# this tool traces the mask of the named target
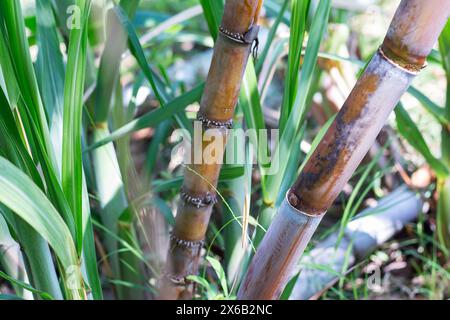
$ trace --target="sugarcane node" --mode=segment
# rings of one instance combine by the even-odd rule
[[[231,32],[221,25],[220,27],[219,25],[219,31],[222,35],[231,40],[241,44],[245,44],[249,45],[253,43],[254,41],[258,39],[259,26],[257,25],[251,25],[247,31],[245,33]]]
[[[266,200],[264,199],[262,200],[265,207],[274,208],[275,206],[275,201],[271,200]]]
[[[108,127],[108,123],[106,122],[97,122],[99,123],[95,123],[94,126],[97,129],[107,129]]]
[[[406,61],[399,56],[395,55],[395,53],[391,52],[393,51],[385,48],[387,48],[385,44],[383,44],[383,45],[379,47],[378,52],[382,58],[397,68],[402,70],[410,74],[414,75],[418,75],[422,69],[426,68],[428,64],[425,60],[422,64],[418,64]]]
[[[203,126],[209,129],[232,129],[233,125],[233,121],[234,120],[230,119],[224,122],[217,121],[215,120],[211,120],[207,118],[200,114],[197,115],[197,120],[202,122]]]
[[[185,277],[181,277],[167,273],[165,273],[164,272],[163,277],[170,281],[173,285],[178,286],[182,286],[186,285],[187,281],[186,281]]]
[[[193,241],[182,239],[179,238],[175,236],[173,232],[171,232],[170,235],[170,239],[173,244],[178,247],[191,248],[199,248],[203,247],[204,243],[205,243],[204,240]]]
[[[186,204],[194,206],[198,208],[203,207],[205,207],[216,204],[218,200],[217,201],[217,196],[213,193],[208,192],[203,195],[199,196],[192,195],[190,194],[186,191],[182,189],[180,193],[180,197],[184,202]]]
[[[219,29],[220,34],[233,41],[241,44],[250,45],[254,43],[252,50],[251,48],[253,58],[256,60],[258,51],[259,43],[258,35],[259,31],[259,25],[251,25],[248,30],[244,33],[234,33],[229,31],[221,25]]]

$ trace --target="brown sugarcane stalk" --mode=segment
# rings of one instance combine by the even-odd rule
[[[219,135],[223,146],[222,150],[216,150],[215,159],[220,161],[204,162],[202,156],[208,144],[203,141],[198,149],[195,145],[191,148],[193,164],[188,164],[184,172],[184,182],[181,192],[181,200],[179,204],[174,228],[172,234],[165,272],[160,285],[160,298],[167,299],[189,298],[192,294],[192,284],[186,281],[186,276],[197,274],[202,247],[213,206],[216,201],[216,188],[228,132],[232,125],[232,119],[239,94],[242,79],[248,60],[252,44],[256,39],[258,30],[257,23],[262,0],[226,0],[219,35],[215,44],[213,57],[200,105],[200,110],[197,118],[202,124],[201,132],[204,137],[211,128],[215,131],[215,135]]]
[[[321,219],[343,188],[373,143],[389,115],[412,80],[425,65],[427,56],[433,47],[450,14],[450,0],[403,0],[396,12],[383,43],[366,68],[319,145],[313,153],[294,185],[288,192],[285,200],[279,210],[255,255],[238,293],[238,299],[274,299],[278,298],[289,279],[305,248]]]

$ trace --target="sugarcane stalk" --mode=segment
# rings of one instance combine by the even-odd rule
[[[386,120],[413,79],[425,65],[427,56],[433,47],[450,14],[450,0],[433,0],[429,1],[411,0],[403,0],[397,10],[382,45],[371,60],[322,140],[309,159],[297,180],[287,194],[285,199],[254,257],[238,293],[238,299],[277,299],[292,275],[293,270],[321,219],[348,181],[376,138]]]
[[[335,282],[338,274],[345,274],[352,266],[366,257],[377,247],[386,242],[398,232],[408,223],[416,219],[421,211],[423,202],[417,194],[406,187],[402,186],[380,200],[376,207],[366,209],[357,215],[354,220],[348,223],[343,236],[339,241],[339,231],[332,234],[322,241],[306,255],[302,257],[300,274],[288,299],[295,300],[308,299],[321,293],[329,284]],[[318,264],[326,266],[326,270],[315,268]]]
[[[226,0],[219,35],[215,44],[213,57],[200,105],[198,120],[202,122],[201,136],[207,135],[208,129],[213,129],[220,137],[223,146],[225,146],[229,129],[232,125],[232,119],[238,98],[243,75],[246,67],[252,44],[256,38],[258,30],[257,22],[262,0]],[[173,299],[182,297],[187,298],[191,296],[192,290],[192,285],[185,281],[185,277],[197,273],[200,260],[200,255],[213,206],[216,201],[216,194],[215,189],[221,167],[220,160],[212,163],[201,161],[191,161],[195,164],[188,164],[184,172],[184,182],[174,228],[171,237],[171,241],[166,264],[165,274],[161,280],[160,291],[160,298]],[[191,148],[192,159],[197,159],[198,155],[202,156],[208,144],[203,142],[199,148]],[[215,159],[222,159],[224,150],[216,150]]]

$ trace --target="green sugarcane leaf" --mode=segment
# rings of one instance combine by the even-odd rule
[[[2,36],[5,37],[10,57],[9,61],[12,66],[17,84],[18,89],[24,105],[21,112],[26,113],[35,126],[33,135],[29,132],[33,139],[39,139],[44,147],[46,156],[50,165],[53,170],[57,168],[56,160],[55,158],[45,111],[42,102],[33,66],[23,18],[19,0],[13,0],[9,1],[0,1],[0,27]],[[14,90],[9,89],[8,93]],[[34,152],[39,153],[35,149]],[[41,157],[41,155],[36,156]]]
[[[234,165],[224,165],[219,176],[219,180],[221,181],[234,179],[239,177],[243,175],[245,170],[244,166]]]
[[[447,77],[450,78],[450,21],[448,21],[441,34],[439,40],[439,49],[441,54],[442,60],[442,64],[447,73]]]
[[[280,126],[281,138],[275,151],[274,159],[279,159],[279,169],[277,174],[267,176],[266,203],[274,203],[285,174],[292,147],[292,143],[303,126],[307,109],[307,103],[308,99],[315,75],[316,63],[321,41],[325,33],[328,19],[331,7],[331,1],[325,0],[320,2],[313,19],[301,71],[296,90],[301,93],[294,96],[293,106],[290,112],[286,111],[282,111],[282,116],[280,119]],[[283,129],[283,112],[288,115],[285,125]],[[297,71],[291,69],[293,73]]]
[[[439,177],[444,178],[449,175],[449,171],[443,163],[432,154],[428,146],[419,130],[414,122],[410,117],[408,113],[400,103],[395,109],[396,120],[399,132],[413,148],[417,150],[427,161]]]
[[[448,249],[450,246],[450,178],[446,178],[448,179],[439,181],[438,192],[439,190],[439,198],[437,212],[437,223],[438,237],[441,244]],[[450,123],[450,21],[448,21],[439,38],[439,47],[442,58],[442,64],[446,72],[447,82],[447,92],[445,110],[445,117]],[[447,126],[443,126],[441,135],[442,139],[441,146],[442,154],[442,159],[446,164],[448,169],[450,170],[450,125],[447,124]]]
[[[103,300],[103,295],[99,273],[96,252],[94,237],[92,221],[90,217],[89,218],[86,225],[86,229],[84,234],[83,251],[84,261],[86,268],[86,274],[88,279],[88,283],[92,291],[93,298],[96,300]],[[89,199],[86,194],[84,197],[86,206],[89,207]]]
[[[54,265],[48,245],[43,238],[24,221],[15,215],[7,208],[0,206],[1,212],[13,227],[16,234],[26,255],[29,267],[30,274],[36,287],[42,290],[51,293],[56,299],[62,299],[62,294],[59,285]],[[0,143],[1,155],[7,157],[26,173],[41,190],[45,190],[39,173],[34,162],[24,144],[23,137],[19,134],[14,117],[4,95],[2,90],[0,90],[0,107]],[[71,214],[67,215],[68,221],[72,218]],[[48,186],[49,192],[53,185]],[[13,112],[17,112],[16,108]]]
[[[121,299],[142,299],[142,291],[131,286],[122,286],[121,284],[138,281],[134,270],[141,261],[133,254],[129,254],[128,241],[134,239],[134,231],[132,223],[127,223],[134,219],[134,211],[129,212],[127,222],[119,221],[121,215],[129,205],[124,181],[126,182],[121,173],[118,158],[118,154],[126,155],[127,146],[122,141],[118,145],[118,153],[112,143],[108,143],[101,148],[96,149],[92,154],[92,165],[93,163],[97,195],[100,206],[100,213],[102,221],[107,228],[103,230],[105,235],[104,243],[109,255],[109,261],[113,274],[118,280],[114,281],[117,297]],[[109,124],[117,125],[119,120],[117,114],[124,115],[121,95],[120,70],[122,55],[127,47],[128,34],[112,8],[108,13],[107,18],[108,26],[106,43],[102,55],[98,74],[94,110],[94,120],[95,124],[91,136],[94,143],[110,134]],[[127,16],[133,17],[139,4],[140,0],[121,0],[117,7],[127,20]],[[115,101],[115,106],[111,115],[111,110],[113,101]],[[113,121],[108,121],[109,117]]]
[[[4,32],[0,32],[0,72],[1,84],[2,90],[6,93],[8,97],[8,101],[11,107],[16,108],[20,93],[18,85],[13,68],[13,63],[12,63],[8,49],[6,35]]]
[[[309,0],[293,0],[291,4],[292,9],[291,18],[291,32],[289,42],[288,69],[285,79],[285,88],[279,123],[280,132],[283,132],[294,104],[297,95],[299,74],[303,45],[303,41],[306,30],[306,23],[310,2]],[[310,44],[311,45],[315,40],[313,39]],[[306,95],[303,91],[302,96]],[[317,40],[320,42],[321,38]]]
[[[54,300],[54,298],[49,294],[45,292],[36,289],[24,282],[13,278],[1,271],[0,272],[0,278],[2,278],[8,281],[12,284],[21,288],[29,291],[39,296],[44,300]],[[23,298],[18,297],[20,301]]]
[[[122,213],[128,206],[128,202],[124,188],[123,181],[113,143],[109,143],[93,151],[93,164],[96,169],[94,173],[96,177],[97,187],[97,195],[99,199],[100,205],[105,214],[102,218],[103,221],[108,228],[117,228],[116,224]],[[109,133],[108,128],[96,128],[93,133],[93,141],[103,140]]]
[[[11,159],[22,168],[26,168],[29,175],[33,180],[43,191],[44,187],[33,160],[27,151],[19,131],[16,125],[16,122],[12,110],[8,107],[8,103],[3,91],[0,88],[0,105],[2,106],[0,109],[0,144],[4,157]]]
[[[36,65],[36,70],[37,78],[44,106],[48,116],[51,137],[59,170],[61,170],[62,152],[62,142],[64,94],[65,69],[62,54],[60,50],[60,43],[55,20],[53,13],[51,0],[36,1],[36,11],[39,53]]]
[[[221,264],[218,260],[209,256],[206,258],[213,268],[218,278],[223,291],[225,297],[228,297],[229,293],[228,294],[228,289],[226,276]]]
[[[202,6],[204,15],[207,22],[209,31],[214,40],[218,37],[218,28],[221,20],[224,7],[223,0],[200,0],[201,6]]]
[[[292,277],[286,285],[280,297],[280,300],[289,300],[289,298],[294,288],[300,274],[301,273],[297,273],[294,277]]]
[[[243,79],[239,100],[239,104],[244,114],[245,121],[249,129],[253,129],[257,133],[266,128],[265,126],[264,117],[260,100],[260,95],[259,95],[257,79],[254,67],[253,62],[249,61],[246,68]],[[257,141],[258,155],[257,159],[264,159],[268,152],[268,144],[262,144]],[[259,161],[260,171],[264,172],[264,167]],[[263,192],[265,189],[264,178],[262,184]],[[257,135],[257,140],[259,139],[259,135]]]
[[[96,88],[94,115],[94,119],[96,123],[102,123],[107,121],[111,106],[113,94],[119,78],[121,57],[126,48],[127,42],[127,35],[116,15],[109,11],[107,18],[108,24],[108,36],[105,44],[105,48],[101,57],[97,81]],[[119,5],[126,15],[134,16],[135,13],[140,0],[121,0]]]
[[[446,125],[443,125],[441,137],[442,137],[442,149],[441,147],[443,160],[447,165],[450,169],[450,22],[447,23],[440,36],[439,41],[439,48],[441,53],[442,59],[442,64],[446,73],[447,82],[446,105],[445,103],[444,114],[445,118],[447,121]]]
[[[128,134],[132,133],[145,128],[155,127],[166,119],[185,109],[189,105],[199,101],[205,84],[203,83],[198,85],[191,90],[183,94],[169,102],[163,107],[147,113],[116,130],[106,137],[98,141],[85,150],[85,152],[90,151],[123,137]]]
[[[156,97],[161,105],[165,105],[168,100],[167,94],[165,91],[164,86],[157,78],[152,70],[148,64],[146,59],[145,54],[139,41],[139,39],[133,26],[129,20],[125,12],[119,7],[114,7],[114,12],[117,17],[127,33],[130,46],[130,50],[135,57],[141,69],[148,80],[153,90]]]
[[[445,113],[445,109],[439,106],[426,96],[423,93],[413,86],[408,87],[408,93],[409,93],[417,99],[421,104],[439,123],[446,126],[450,124],[450,121],[446,118]]]
[[[256,72],[259,74],[264,64],[265,64],[268,53],[271,47],[277,31],[287,7],[289,0],[284,0],[284,1],[279,11],[273,24],[270,29],[269,33],[267,37],[266,43],[262,52],[258,57],[258,59],[255,68],[256,68]]]
[[[175,219],[171,209],[164,200],[163,200],[159,198],[155,198],[154,201],[155,206],[157,207],[164,217],[169,225],[174,226],[175,224]]]
[[[146,159],[146,169],[148,173],[153,172],[158,159],[160,156],[160,146],[164,144],[162,143],[167,140],[172,130],[173,124],[172,119],[166,119],[158,125],[152,137],[152,140],[148,149]]]
[[[14,72],[10,72],[9,67],[14,67],[15,63],[18,63],[17,59],[12,59],[10,55],[4,37],[7,33],[6,31],[1,33],[0,40],[0,60],[3,70],[9,71],[5,73],[7,84],[4,89],[8,92],[9,97],[5,97],[2,91],[0,98],[0,103],[6,107],[1,109],[2,125],[3,135],[10,137],[5,143],[7,146],[9,158],[12,160],[22,168],[26,167],[29,174],[33,177],[33,181],[41,186],[40,177],[36,178],[38,174],[32,158],[30,157],[29,150],[31,151],[34,158],[39,159],[48,190],[47,191],[51,200],[64,218],[70,229],[74,234],[74,225],[72,215],[60,186],[57,173],[57,168],[52,161],[52,150],[46,149],[46,143],[48,137],[39,127],[38,122],[34,121],[32,113],[33,108],[25,104],[25,99],[20,99],[15,95],[21,93],[16,91],[22,88],[18,83],[18,79]],[[24,77],[24,74],[17,74],[18,77]],[[22,85],[27,82],[22,80]],[[45,128],[46,124],[44,121],[43,125]],[[39,96],[36,101],[40,101]],[[7,107],[9,101],[10,108]]]
[[[170,99],[170,95],[166,92],[166,87],[163,80],[152,70],[146,60],[145,54],[135,30],[123,9],[117,5],[113,10],[126,32],[128,36],[130,51],[136,59],[143,73],[149,82],[157,99],[163,109]],[[191,125],[184,113],[179,114],[175,114],[174,117],[180,127],[191,131]]]
[[[275,77],[276,69],[279,65],[282,60],[288,53],[288,48],[287,44],[289,40],[282,38],[274,42],[270,50],[265,58],[266,60],[262,69],[259,74],[258,87],[260,91],[261,101],[260,103],[263,105],[268,95],[269,89],[270,86]],[[260,61],[261,57],[257,59]]]
[[[300,147],[302,138],[304,134],[305,128],[304,128],[296,135],[292,150],[289,157],[290,157],[287,161],[287,165],[285,169],[285,173],[282,181],[280,185],[280,190],[276,202],[275,207],[279,206],[285,198],[286,194],[288,190],[291,186],[298,175],[297,172],[299,172],[299,160],[300,162],[302,152]]]
[[[63,138],[62,155],[62,187],[67,198],[73,214],[76,228],[76,243],[78,255],[81,253],[83,242],[83,237],[86,219],[83,219],[83,199],[82,195],[83,191],[82,145],[81,141],[82,127],[83,99],[86,70],[87,44],[87,25],[91,4],[90,0],[78,0],[77,4],[81,10],[81,27],[72,29],[70,33],[66,76],[64,90]]]
[[[208,281],[202,277],[194,275],[190,275],[185,278],[188,280],[193,281],[200,285],[207,290],[210,290],[210,286]]]
[[[79,262],[71,233],[59,214],[41,190],[34,183],[29,177],[3,157],[0,157],[0,191],[0,202],[2,203],[29,224],[48,242],[55,252],[66,273],[72,270],[79,270]]]
[[[439,197],[437,209],[437,232],[439,241],[444,248],[450,248],[450,180],[448,177],[447,179],[439,182],[438,193],[439,191]]]
[[[2,136],[0,139],[0,146],[3,148],[5,157],[12,161],[32,178],[32,179],[43,191],[45,189],[38,171],[33,160],[30,156],[16,126],[14,115],[8,107],[0,108],[0,132]],[[75,226],[72,214],[58,180],[53,170],[49,168],[48,158],[43,155],[41,163],[46,181],[48,197],[56,207],[68,226],[73,236],[75,236]],[[0,89],[0,105],[8,106],[5,96]],[[37,139],[39,147],[44,148]]]

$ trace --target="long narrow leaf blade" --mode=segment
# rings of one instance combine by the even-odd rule
[[[439,177],[445,177],[449,174],[448,170],[444,164],[432,154],[422,135],[414,122],[410,117],[407,112],[400,103],[395,110],[396,119],[399,132],[408,142],[414,148],[421,153]]]
[[[120,128],[101,140],[93,144],[87,149],[84,151],[90,151],[122,137],[133,132],[146,128],[155,127],[162,121],[185,109],[189,105],[199,101],[205,84],[203,83],[198,85],[191,90],[183,94],[169,102],[164,106],[148,113],[132,121]]]
[[[69,230],[57,211],[49,201],[43,192],[25,174],[3,157],[0,157],[0,190],[0,202],[2,203],[31,225],[45,239],[46,239],[55,252],[62,265],[67,269],[73,266],[78,266],[78,260],[73,240]]]
[[[37,77],[43,101],[49,120],[49,125],[51,137],[55,152],[58,169],[61,170],[62,154],[62,143],[64,92],[65,70],[59,42],[55,19],[53,15],[51,0],[41,0],[36,2],[36,13],[38,32],[38,37],[39,53],[36,68]]]
[[[90,0],[79,0],[77,3],[81,9],[82,17],[82,24],[80,28],[73,28],[70,33],[68,58],[65,85],[64,88],[64,107],[63,142],[62,185],[70,206],[73,212],[76,228],[76,238],[77,252],[81,254],[83,239],[83,233],[82,184],[83,178],[81,133],[82,135],[82,116],[84,87],[86,68],[87,36],[87,25],[90,8]]]

